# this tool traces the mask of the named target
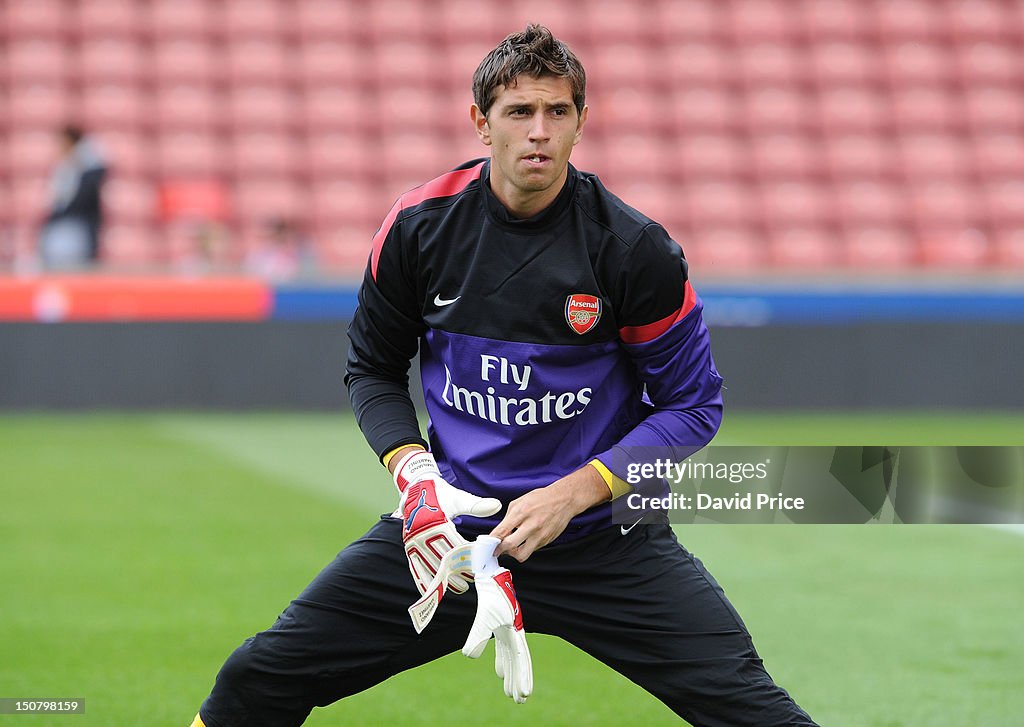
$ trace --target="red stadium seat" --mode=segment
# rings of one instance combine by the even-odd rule
[[[8,116],[8,122],[11,126],[29,129],[36,128],[56,128],[70,117],[73,107],[71,98],[64,86],[40,82],[27,85],[15,85],[8,89],[6,109]]]
[[[647,40],[653,33],[651,19],[645,8],[638,8],[634,3],[624,2],[606,2],[595,6],[591,12],[582,13],[582,19],[585,23],[587,33],[592,43],[599,47],[604,48],[606,44],[624,42],[631,44],[640,49],[646,48],[641,42]]]
[[[381,223],[392,201],[382,194],[377,186],[349,178],[321,179],[311,190],[311,216],[314,226],[321,228],[337,228],[348,226],[366,231],[365,245],[368,254],[370,239],[374,231]]]
[[[665,144],[660,140],[646,135],[634,133],[624,133],[615,136],[615,143],[606,148],[604,159],[606,174],[610,180],[622,182],[650,180],[656,182],[675,172],[671,155],[666,153]]]
[[[161,176],[172,179],[206,179],[225,173],[227,166],[227,150],[219,139],[211,134],[195,132],[162,135],[157,141],[157,154],[158,166]]]
[[[772,228],[768,235],[771,264],[789,269],[810,271],[827,269],[835,266],[841,261],[842,243],[837,234],[832,228],[822,226],[807,225],[803,226],[783,227]]]
[[[381,169],[386,176],[399,175],[411,179],[413,185],[421,184],[446,172],[457,162],[452,160],[444,136],[436,136],[427,131],[411,129],[404,131],[400,131],[388,139],[376,156]]]
[[[717,42],[701,39],[697,39],[676,43],[666,43],[663,48],[663,72],[673,86],[682,91],[694,86],[701,87],[714,87],[734,81],[738,75],[734,54]]]
[[[146,20],[142,11],[144,4],[135,2],[125,2],[121,0],[88,0],[77,4],[77,30],[82,38],[118,37],[139,39],[146,34]]]
[[[505,24],[500,22],[499,8],[496,3],[485,0],[443,0],[440,5],[439,18],[440,31],[444,35],[449,50],[462,44],[483,44],[490,49],[506,29]],[[482,52],[477,59],[477,64],[485,56]]]
[[[836,86],[860,84],[869,84],[877,82],[881,74],[880,61],[876,48],[870,44],[849,40],[835,40],[837,41],[812,43],[809,49],[809,62],[820,85],[825,88]]]
[[[220,4],[207,2],[203,0],[152,0],[148,20],[148,30],[151,35],[159,39],[170,38],[185,38],[204,39],[219,32],[222,25],[219,13]]]
[[[744,121],[753,134],[771,131],[795,131],[808,128],[814,121],[813,107],[807,94],[798,88],[779,86],[752,89],[746,96],[745,103]]]
[[[1024,179],[1019,178],[987,182],[983,187],[989,217],[994,225],[1002,225],[1011,224],[1018,225],[1024,223]]]
[[[829,40],[836,39],[857,39],[869,34],[872,29],[870,19],[872,11],[860,0],[803,0],[800,10],[802,16],[803,28],[808,38]]]
[[[893,175],[896,171],[895,157],[891,142],[887,135],[851,133],[830,135],[825,140],[825,155],[832,174],[835,178],[842,179],[877,178]]]
[[[786,181],[763,184],[760,189],[760,211],[765,224],[771,227],[782,226],[823,224],[832,220],[833,212],[829,197],[819,184],[803,182]]]
[[[921,229],[957,229],[975,227],[980,224],[984,211],[975,195],[973,185],[959,180],[924,180],[907,188],[916,226]]]
[[[911,267],[918,263],[918,251],[912,238],[906,230],[896,227],[865,226],[853,228],[845,233],[845,261],[848,266],[866,268],[874,272],[883,274]]]
[[[358,42],[348,39],[317,39],[300,44],[296,59],[298,63],[298,76],[307,86],[308,90],[324,89],[328,91],[337,86],[351,87],[372,82],[372,66],[367,48]]]
[[[442,63],[444,58],[438,54],[436,46],[430,44],[409,39],[404,41],[383,41],[375,45],[371,54],[368,69],[378,85],[385,90],[396,85],[421,85],[428,88],[443,86],[447,81]]]
[[[666,148],[675,150],[672,168],[675,174],[688,179],[701,180],[736,177],[749,172],[749,155],[742,141],[732,134],[688,134],[682,136],[676,144],[666,143]]]
[[[128,223],[113,223],[103,231],[101,253],[103,265],[120,270],[138,270],[150,268],[162,262],[163,254],[163,242],[158,231],[149,225]]]
[[[753,222],[753,214],[756,209],[749,190],[745,184],[738,182],[717,181],[713,182],[698,182],[685,186],[688,217],[697,225],[719,224],[724,223],[732,225],[746,225]]]
[[[945,23],[954,37],[963,40],[995,40],[1005,38],[1015,27],[1019,27],[1006,4],[997,0],[953,0],[948,3]]]
[[[679,203],[678,193],[667,185],[641,179],[615,181],[620,198],[629,205],[671,230],[678,229],[687,221],[684,211]]]
[[[1003,180],[1017,178],[1024,178],[1024,140],[1020,135],[1012,133],[996,133],[983,135],[976,139],[973,147],[975,171],[979,179],[994,180]]]
[[[470,38],[447,44],[444,50],[444,60],[445,66],[448,70],[447,75],[449,90],[468,95],[473,74],[483,59],[494,45],[479,39]]]
[[[374,125],[386,132],[414,128],[422,129],[432,127],[443,130],[447,123],[440,115],[443,99],[436,91],[417,86],[391,86],[380,88],[376,101],[376,110],[370,112]]]
[[[1024,269],[1024,226],[1019,226],[998,227],[995,232],[992,247],[992,253],[995,263],[1001,266],[1019,269]]]
[[[243,226],[248,225],[256,226],[263,224],[266,220],[276,217],[298,218],[306,213],[308,193],[304,186],[280,179],[265,179],[261,180],[241,180],[235,187],[233,197],[236,222]]]
[[[928,133],[903,136],[899,142],[901,163],[905,175],[911,179],[923,180],[965,177],[971,172],[969,155],[959,135]]]
[[[739,101],[735,93],[724,89],[708,86],[675,91],[666,98],[668,117],[682,134],[693,133],[694,130],[721,131],[735,129],[741,118],[742,113]]]
[[[675,134],[671,118],[658,104],[659,92],[626,85],[617,87],[601,87],[592,91],[587,88],[587,103],[591,110],[587,124],[587,130],[592,134],[620,133],[625,130],[655,136],[662,133]],[[464,112],[460,110],[454,120],[460,133],[466,127],[463,117]],[[645,110],[638,114],[638,109]]]
[[[112,224],[149,222],[154,219],[157,209],[157,190],[151,182],[123,175],[115,174],[104,186],[103,197],[105,210],[109,215]]]
[[[730,12],[729,21],[731,33],[739,45],[762,39],[780,39],[789,37],[798,31],[798,27],[785,7],[772,0],[733,0],[729,5]]]
[[[902,41],[886,48],[884,57],[888,74],[894,83],[940,84],[948,80],[951,70],[950,58],[947,48],[936,42],[917,41]]]
[[[164,85],[186,83],[211,84],[221,79],[223,72],[219,49],[215,52],[213,45],[199,38],[185,37],[158,41],[153,47],[153,66],[156,83]]]
[[[951,268],[957,272],[962,272],[988,264],[991,257],[991,246],[986,236],[979,229],[948,229],[934,228],[918,231],[919,244],[922,261],[925,266]]]
[[[864,181],[840,182],[836,191],[837,208],[841,219],[845,224],[868,224],[904,222],[907,216],[907,203],[900,187],[890,182]]]
[[[1010,84],[1018,82],[1022,75],[1019,48],[1009,43],[974,42],[959,49],[957,60],[960,74],[965,84]]]
[[[228,111],[231,123],[237,130],[270,130],[282,132],[292,130],[298,123],[296,96],[280,87],[270,86],[236,86],[231,92]]]
[[[653,51],[644,46],[620,41],[602,44],[600,53],[595,53],[588,63],[588,87],[592,82],[595,88],[606,89],[615,89],[639,86],[652,86],[660,82],[659,63]]]
[[[382,173],[382,164],[377,144],[364,136],[341,132],[327,132],[308,136],[306,140],[305,165],[314,179],[348,177],[355,179],[373,179]]]
[[[330,226],[315,231],[314,236],[317,258],[322,266],[352,280],[357,280],[362,274],[367,264],[372,245],[373,230]]]
[[[68,78],[72,69],[66,44],[58,40],[36,38],[28,40],[14,39],[10,41],[7,50],[7,65],[10,78],[17,79],[20,83],[43,82],[58,84],[65,82]]]
[[[0,234],[0,266],[7,264],[14,258],[14,252],[8,238],[10,228],[13,224],[13,199],[6,177],[0,176],[0,229],[4,230],[4,234]],[[4,160],[5,150],[0,149],[0,160]],[[6,162],[3,167],[6,168]]]
[[[296,28],[292,3],[283,4],[275,0],[223,0],[223,6],[220,20],[224,32],[229,38],[238,39],[247,38],[270,39],[281,39],[292,34]]]
[[[259,39],[242,39],[227,45],[227,70],[229,82],[236,85],[245,84],[283,84],[291,81],[294,72],[293,53],[283,44],[273,39],[261,38]]]
[[[751,146],[753,165],[758,175],[768,183],[777,180],[812,177],[819,176],[823,171],[821,150],[804,134],[767,133],[754,136],[751,140]]]
[[[754,43],[738,48],[737,52],[741,74],[746,83],[752,86],[767,85],[787,85],[805,81],[808,65],[804,48],[800,45],[772,41]]]
[[[554,3],[549,0],[518,0],[514,3],[505,3],[498,6],[499,22],[496,35],[493,39],[494,44],[509,33],[520,31],[529,23],[541,22],[551,30],[554,35],[564,41],[577,52],[586,68],[590,59],[588,52],[590,47],[585,26],[582,21],[579,7],[569,3]]]
[[[376,99],[365,91],[346,86],[326,86],[309,88],[303,98],[300,110],[304,124],[309,132],[340,131],[360,132],[369,130],[376,125],[378,120],[375,115]]]
[[[155,98],[154,122],[162,133],[192,130],[209,132],[228,122],[222,97],[206,86],[189,84],[179,84],[158,87]]]
[[[33,245],[40,218],[48,210],[50,202],[50,188],[48,170],[26,168],[24,173],[17,174],[10,181],[10,192],[12,203],[11,217],[15,223],[15,227],[24,226],[31,228]]]
[[[148,136],[135,130],[120,130],[106,132],[99,135],[99,143],[107,158],[113,174],[119,175],[123,174],[133,177],[146,177],[152,175],[156,163],[153,144]]]
[[[299,174],[302,155],[302,148],[287,135],[267,132],[236,133],[232,140],[232,157],[231,168],[236,178],[242,180],[268,178],[275,179],[295,176]]]
[[[8,37],[12,39],[45,38],[59,40],[71,34],[72,27],[71,18],[64,0],[32,0],[28,1],[6,3],[6,23]]]
[[[901,130],[923,130],[942,131],[956,128],[962,125],[961,101],[943,87],[924,86],[899,88],[894,93],[891,103],[892,116],[897,127]]]
[[[339,2],[335,0],[304,0],[289,8],[288,12],[295,14],[296,30],[302,42],[301,45],[322,40],[336,41],[361,35],[365,33],[364,15],[365,3]]]
[[[726,275],[763,269],[768,253],[768,248],[764,236],[754,232],[748,227],[740,225],[718,227],[698,227],[683,242],[686,257],[695,268],[701,270],[706,275]]]
[[[223,183],[210,179],[196,179],[192,180],[175,180],[162,182],[159,189],[159,219],[166,223],[174,223],[194,221],[223,222],[231,215],[231,208],[227,189]],[[180,229],[173,226],[168,230],[172,239]]]
[[[941,15],[936,10],[935,4],[929,0],[890,0],[886,2],[880,2],[873,6],[873,10],[877,30],[883,37],[910,38],[934,37],[942,31]]]
[[[978,86],[965,89],[965,97],[966,117],[972,129],[982,132],[995,131],[1024,131],[1024,97],[1016,86]]]
[[[717,0],[693,0],[681,3],[676,0],[660,0],[655,7],[655,11],[651,20],[654,32],[666,41],[675,42],[691,38],[710,39],[721,38],[724,34],[726,26],[726,19],[723,12],[723,4]]]
[[[59,141],[56,128],[49,130],[15,131],[6,138],[6,157],[13,180],[48,175],[59,156]]]
[[[366,5],[364,22],[370,35],[378,41],[392,41],[398,39],[420,39],[426,34],[430,34],[435,26],[435,11],[429,4],[414,0],[376,0]]]
[[[818,103],[817,116],[819,122],[826,131],[858,132],[876,132],[885,128],[889,122],[889,111],[885,102],[878,92],[866,88],[856,87],[840,87],[831,89],[826,89],[821,92]]]
[[[97,86],[90,86],[83,89],[81,96],[80,114],[87,128],[98,129],[141,129],[151,122],[152,101],[149,94],[132,85],[122,85],[106,84]]]
[[[75,74],[81,81],[92,84],[107,83],[136,83],[149,78],[148,56],[144,54],[141,44],[134,39],[116,38],[89,38],[82,42],[74,69]]]

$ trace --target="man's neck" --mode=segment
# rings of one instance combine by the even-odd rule
[[[496,184],[492,174],[490,181],[491,189],[497,199],[508,211],[511,216],[520,219],[528,218],[536,215],[548,208],[558,197],[567,181],[568,173],[567,167],[560,179],[553,184],[547,189],[532,193],[519,191],[510,184]]]

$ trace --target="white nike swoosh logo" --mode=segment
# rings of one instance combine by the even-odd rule
[[[435,306],[440,307],[444,307],[449,305],[455,302],[461,298],[461,296],[448,300],[442,299],[439,294],[435,296],[434,302]]]
[[[626,535],[634,528],[643,520],[644,516],[641,516],[638,520],[628,527],[624,526],[620,526],[621,534]]]

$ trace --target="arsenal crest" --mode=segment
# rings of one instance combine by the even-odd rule
[[[584,335],[597,325],[601,315],[601,298],[591,295],[576,293],[567,297],[565,311],[566,322],[577,334]]]

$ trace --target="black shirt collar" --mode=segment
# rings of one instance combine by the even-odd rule
[[[518,218],[512,215],[493,193],[489,182],[490,160],[487,160],[481,172],[481,186],[483,193],[484,204],[490,217],[498,224],[512,229],[521,231],[538,229],[550,225],[569,207],[577,181],[577,170],[569,163],[567,177],[562,189],[554,201],[547,207],[535,215],[527,218]]]

